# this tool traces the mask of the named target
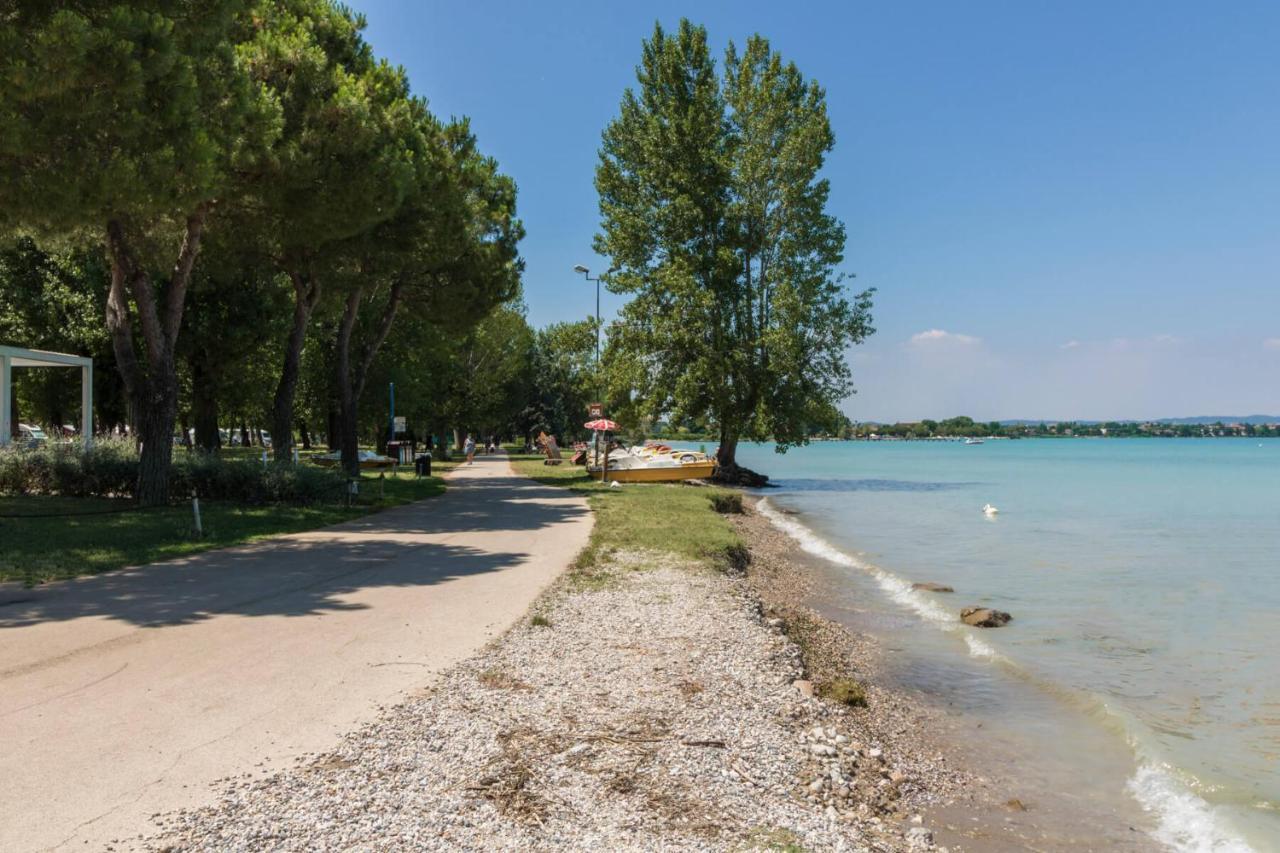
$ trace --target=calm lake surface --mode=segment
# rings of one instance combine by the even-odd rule
[[[1042,784],[1074,792],[1121,767],[1116,795],[1149,818],[1144,829],[1170,848],[1195,851],[1280,850],[1280,439],[1035,439],[969,445],[947,442],[827,442],[776,455],[770,445],[744,446],[739,461],[771,475],[778,488],[764,491],[766,513],[830,570],[832,609],[863,612],[857,627],[880,633],[902,654],[902,680],[979,716],[993,717],[1029,753],[1043,753],[1052,770]],[[957,622],[959,608],[982,603],[1013,613],[1011,625],[995,630],[972,629]],[[912,581],[934,581],[955,587],[952,595],[911,591]],[[987,502],[1000,509],[994,518],[982,514]]]

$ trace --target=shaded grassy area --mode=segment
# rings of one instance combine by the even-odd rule
[[[415,480],[412,471],[401,471],[397,477],[389,473],[381,483],[377,474],[365,472],[359,497],[351,508],[341,504],[306,506],[273,505],[249,506],[229,502],[201,501],[204,538],[195,539],[191,504],[143,510],[133,509],[129,501],[89,498],[35,497],[0,498],[0,581],[19,581],[32,584],[74,577],[191,554],[271,536],[309,530],[443,493],[446,487],[439,476]],[[438,474],[453,467],[453,463],[435,463],[432,472]]]
[[[615,489],[590,479],[583,468],[565,463],[558,466],[545,466],[541,457],[511,454],[512,465],[519,472],[542,483],[563,487],[586,496],[595,515],[595,525],[588,545],[575,563],[575,570],[586,574],[614,551],[652,551],[722,567],[736,561],[744,551],[742,542],[728,521],[713,508],[713,499],[735,493],[732,489],[685,484],[627,484]]]

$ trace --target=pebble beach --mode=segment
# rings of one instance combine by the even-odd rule
[[[784,545],[751,510],[737,522],[753,553],[746,572],[733,572],[647,553],[614,552],[587,575],[572,571],[540,599],[526,619],[477,655],[448,672],[435,687],[381,712],[374,722],[347,736],[333,752],[302,757],[295,767],[267,776],[223,780],[213,806],[157,817],[158,833],[117,845],[151,850],[484,849],[736,850],[759,849],[882,851],[939,849],[921,811],[956,797],[968,781],[929,740],[930,719],[905,698],[873,683],[875,648],[802,608],[803,574],[786,568]],[[838,674],[863,688],[865,706],[822,697]]]

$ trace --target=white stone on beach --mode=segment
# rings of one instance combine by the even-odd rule
[[[930,845],[933,841],[933,833],[926,827],[916,826],[909,829],[906,834],[906,837],[909,842],[920,845]]]

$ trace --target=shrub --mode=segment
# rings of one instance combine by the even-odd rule
[[[743,510],[742,495],[737,492],[723,492],[713,494],[709,497],[715,511],[722,514],[741,514]]]
[[[751,555],[748,547],[738,541],[726,546],[715,556],[722,569],[731,574],[744,574],[751,561]]]
[[[138,455],[131,442],[109,439],[95,443],[88,452],[82,451],[79,444],[49,444],[33,449],[7,449],[0,453],[0,494],[54,494],[77,497],[98,496],[112,497],[132,493],[137,474]]]
[[[195,453],[174,463],[171,476],[171,488],[174,493],[185,497],[193,491],[202,498],[214,500],[229,500],[252,504],[285,503],[306,505],[339,499],[343,493],[345,479],[339,471],[308,466],[271,463],[264,467],[260,462],[243,460],[223,460],[213,454]]]
[[[819,685],[817,691],[820,696],[831,701],[850,707],[867,707],[867,701],[865,688],[855,680],[847,678],[837,678]]]
[[[84,453],[77,444],[50,444],[36,449],[7,449],[0,452],[0,494],[25,495],[56,495],[72,497],[110,497],[133,496],[138,474],[138,455],[133,442],[127,439],[102,439]],[[171,490],[177,499],[184,499],[194,491],[202,498],[255,504],[282,503],[306,505],[341,499],[345,487],[341,472],[304,465],[273,464],[236,460],[224,460],[210,453],[177,454],[171,467]]]

